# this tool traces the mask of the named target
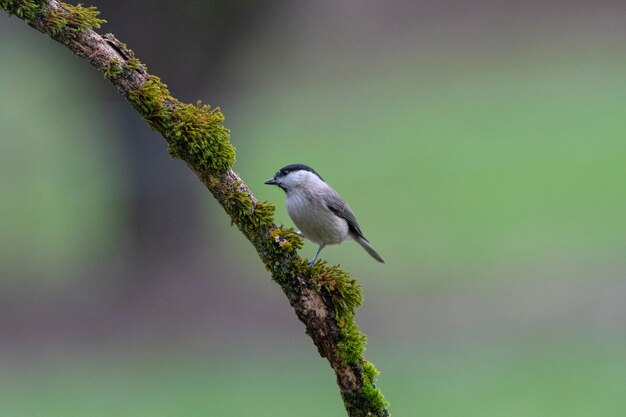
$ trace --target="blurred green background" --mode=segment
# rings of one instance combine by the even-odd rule
[[[281,191],[261,184],[283,165],[298,162],[311,165],[350,202],[368,238],[388,263],[377,265],[353,242],[325,249],[322,257],[353,272],[364,287],[365,302],[356,319],[369,338],[367,355],[383,373],[378,381],[396,416],[614,417],[626,413],[626,77],[626,5],[621,2],[478,2],[397,0],[386,2],[192,2],[174,5],[160,0],[147,10],[141,2],[94,2],[109,22],[101,32],[114,32],[184,101],[202,100],[222,107],[238,153],[237,170],[259,198],[277,203],[277,221],[289,225]],[[182,162],[169,160],[163,140],[149,129],[97,71],[15,18],[0,17],[0,371],[0,416],[345,416],[331,369],[317,353],[278,287],[270,280],[252,249]],[[307,242],[301,255],[311,258],[316,248]]]

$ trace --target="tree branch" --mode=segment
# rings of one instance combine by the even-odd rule
[[[106,77],[141,115],[151,128],[159,132],[168,144],[168,151],[172,157],[182,159],[213,195],[239,229],[254,246],[272,277],[281,287],[322,357],[326,358],[336,375],[338,384],[348,415],[352,417],[370,416],[389,417],[388,404],[374,383],[378,370],[362,356],[366,338],[359,330],[354,320],[355,310],[362,302],[361,289],[358,283],[338,267],[319,262],[312,268],[296,253],[302,246],[302,239],[291,229],[273,224],[274,205],[257,200],[238,175],[231,169],[235,158],[235,150],[230,141],[230,133],[222,124],[223,116],[218,108],[212,109],[207,105],[182,103],[172,96],[158,77],[151,75],[130,49],[111,34],[102,36],[94,31],[103,23],[96,8],[70,5],[56,0],[0,0],[0,7],[11,15],[16,15],[34,28],[66,46],[75,54],[85,59]]]

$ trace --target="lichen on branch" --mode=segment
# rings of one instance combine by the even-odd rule
[[[219,108],[213,108],[199,101],[194,104],[183,103],[172,96],[167,87],[159,78],[147,72],[147,67],[136,58],[134,52],[111,34],[102,36],[95,32],[104,22],[96,8],[71,5],[55,0],[0,0],[0,8],[17,17],[66,46],[75,54],[85,59],[108,79],[138,112],[152,129],[159,132],[167,142],[170,155],[185,162],[213,195],[229,216],[232,222],[254,246],[267,269],[286,295],[297,316],[304,324],[320,355],[328,360],[335,373],[346,410],[351,417],[389,417],[388,404],[374,382],[378,374],[374,365],[363,357],[367,339],[355,323],[355,310],[362,302],[361,288],[357,281],[337,266],[330,266],[322,261],[311,267],[296,253],[302,246],[302,239],[293,229],[275,225],[273,219],[275,208],[271,203],[257,200],[248,187],[232,169],[235,159],[235,149],[231,143],[229,130],[223,126],[224,117]]]

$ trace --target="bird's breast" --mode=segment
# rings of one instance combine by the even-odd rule
[[[286,198],[286,205],[288,214],[296,226],[304,235],[308,239],[318,244],[337,244],[349,238],[347,221],[337,216],[329,210],[321,198],[300,193],[290,193]]]

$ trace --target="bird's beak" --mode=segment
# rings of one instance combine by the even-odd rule
[[[269,185],[276,185],[278,184],[274,178],[271,178],[264,182],[264,184]]]

